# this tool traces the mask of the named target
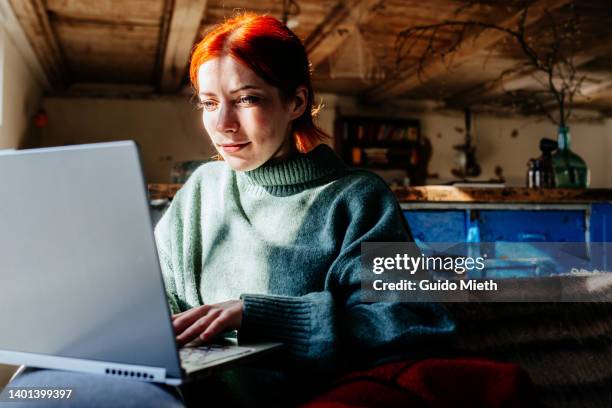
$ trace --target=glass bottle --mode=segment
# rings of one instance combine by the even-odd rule
[[[584,188],[588,187],[589,181],[589,171],[583,159],[570,150],[570,133],[568,127],[560,126],[558,136],[558,147],[556,151],[552,156],[552,165],[554,173],[555,187],[560,188]]]
[[[540,149],[542,153],[538,160],[539,160],[540,180],[540,188],[551,188],[555,187],[555,175],[552,162],[552,154],[558,147],[558,142],[547,138],[542,138],[540,141]]]

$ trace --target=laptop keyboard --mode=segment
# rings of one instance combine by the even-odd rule
[[[204,368],[212,363],[221,360],[229,359],[253,352],[252,348],[230,345],[221,345],[209,344],[211,345],[193,346],[189,346],[179,349],[179,353],[182,367],[188,372],[194,371]]]

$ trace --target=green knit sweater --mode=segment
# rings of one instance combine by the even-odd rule
[[[454,326],[441,309],[432,305],[401,303],[362,303],[360,289],[360,244],[369,241],[406,241],[412,239],[396,199],[383,181],[372,173],[347,167],[327,145],[320,145],[310,152],[279,163],[267,164],[248,172],[233,171],[225,162],[207,163],[198,168],[177,194],[154,230],[170,307],[174,314],[203,304],[241,298],[244,302],[243,322],[238,337],[243,338],[285,342],[291,356],[305,364],[320,368],[330,368],[343,356],[355,363],[359,360],[376,360],[392,353],[414,350],[424,340],[451,332]]]

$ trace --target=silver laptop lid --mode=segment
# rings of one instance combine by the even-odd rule
[[[142,366],[165,368],[167,376],[181,378],[181,371],[155,246],[143,176],[135,143],[128,141],[43,149],[0,152],[0,351],[28,357],[28,364],[58,368],[57,363],[47,364],[45,356],[65,357],[67,361],[82,359]]]

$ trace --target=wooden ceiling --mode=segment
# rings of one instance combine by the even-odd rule
[[[305,43],[314,71],[314,82],[317,91],[354,95],[376,103],[395,98],[440,101],[442,106],[491,105],[503,102],[508,90],[536,91],[538,83],[517,45],[507,41],[503,34],[489,31],[481,35],[467,36],[450,64],[448,59],[428,58],[422,66],[422,75],[417,75],[420,55],[427,46],[427,39],[421,39],[409,56],[398,66],[395,45],[397,34],[408,27],[462,18],[512,27],[519,17],[515,8],[508,7],[508,1],[470,1],[476,4],[455,15],[456,10],[467,4],[467,0],[295,0],[287,23]],[[208,28],[240,10],[247,10],[282,18],[284,0],[9,0],[53,87],[49,94],[77,94],[84,84],[104,86],[108,89],[123,86],[141,87],[152,93],[176,93],[187,88],[186,68],[191,48]],[[526,24],[532,36],[546,36],[543,20],[552,13],[561,18],[574,10],[580,16],[582,45],[575,57],[575,66],[586,78],[576,104],[608,115],[612,113],[612,2],[608,0],[534,0]],[[353,58],[353,51],[366,59],[355,59],[355,63],[366,61],[377,70],[377,76],[355,77],[337,70],[340,56]],[[451,41],[453,30],[442,30],[435,39],[439,42]],[[501,86],[498,80],[502,71],[511,72]],[[355,37],[360,40],[358,50],[354,46]]]

